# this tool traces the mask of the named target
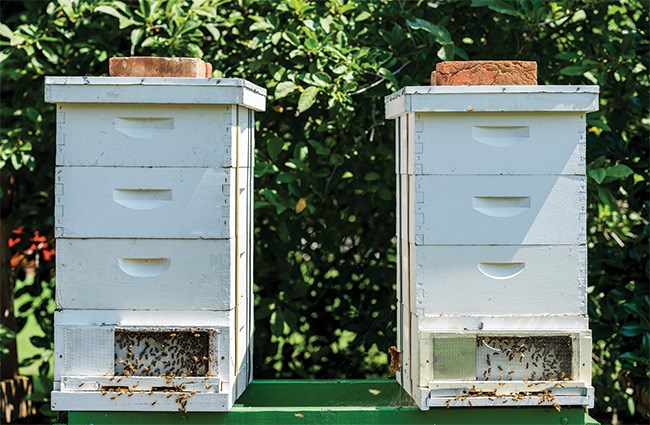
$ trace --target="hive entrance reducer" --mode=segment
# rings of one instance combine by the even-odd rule
[[[210,333],[204,330],[182,329],[160,331],[149,330],[115,329],[115,374],[123,376],[179,377],[190,376],[209,376],[209,365],[212,358],[210,351]]]

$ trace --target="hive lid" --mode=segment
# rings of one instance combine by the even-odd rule
[[[66,76],[62,77],[45,77],[45,101],[52,103],[113,103],[186,104],[236,104],[258,111],[265,111],[266,90],[246,80],[237,78],[175,78],[153,77],[107,77]]]
[[[561,86],[557,85],[525,86],[415,86],[405,87],[398,91],[385,97],[386,111],[386,118],[394,118],[406,112],[589,112],[598,110],[599,86]]]

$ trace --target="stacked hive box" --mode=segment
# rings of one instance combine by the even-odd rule
[[[586,248],[585,112],[597,110],[598,87],[587,86],[452,86],[448,87],[407,87],[386,98],[386,117],[396,119],[398,223],[398,350],[403,353],[397,378],[424,411],[432,406],[523,405],[529,404],[592,405],[593,397],[590,375],[591,338],[587,319]]]
[[[55,231],[57,239],[57,311],[55,315],[55,390],[51,396],[53,410],[103,410],[220,411],[229,409],[251,380],[252,316],[252,208],[254,129],[254,111],[265,110],[265,90],[241,79],[73,77],[47,77],[45,100],[57,104],[57,147]]]

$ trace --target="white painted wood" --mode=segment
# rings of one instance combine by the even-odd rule
[[[141,309],[172,310],[229,310],[235,306],[235,245],[233,239],[215,240],[93,239],[58,239],[57,244],[57,283],[56,300],[58,309]],[[245,275],[240,279],[245,282]]]
[[[231,320],[232,310],[226,311],[162,311],[140,310],[66,310],[62,311],[55,311],[54,316],[57,325],[66,326],[70,325],[91,326],[109,325],[114,326],[132,326],[153,327],[157,326],[208,327],[212,326],[227,327]]]
[[[441,176],[418,175],[409,177],[415,186],[415,206],[409,238],[418,245],[445,244],[522,244],[526,245],[541,244],[584,244],[586,236],[586,178],[581,176]]]
[[[240,105],[258,111],[265,111],[266,90],[243,79],[184,78],[126,77],[46,77],[45,86],[45,101],[52,103],[104,103],[127,104],[132,103],[197,104]]]
[[[520,315],[587,315],[586,249],[585,245],[571,246],[416,246],[415,268],[413,301],[418,316],[475,315],[497,315],[501,314]]]
[[[503,407],[542,406],[552,406],[556,405],[563,406],[583,406],[587,408],[593,408],[594,393],[593,388],[586,388],[581,392],[585,395],[555,395],[552,401],[542,401],[542,397],[538,396],[508,397],[490,397],[480,396],[455,400],[449,397],[432,397],[427,399],[425,408],[420,406],[422,410],[428,410],[429,407]]]
[[[252,335],[243,329],[237,334],[234,329],[238,308],[225,312],[118,310],[77,310],[59,311],[55,313],[55,384],[58,394],[53,395],[53,410],[79,410],[79,402],[95,403],[81,410],[148,410],[143,397],[158,401],[160,411],[176,410],[178,406],[169,403],[183,394],[190,394],[198,400],[207,400],[213,403],[222,399],[226,404],[192,404],[188,402],[185,407],[190,411],[220,411],[228,409],[250,381],[248,372],[251,368],[248,355],[242,356],[237,346],[243,346],[247,354]],[[208,332],[210,336],[210,349],[209,376],[178,376],[171,378],[121,376],[121,371],[116,371],[115,330],[146,332]],[[171,387],[178,386],[183,391],[163,392],[150,390],[155,387]],[[238,365],[234,364],[234,358],[242,358]],[[120,396],[116,391],[123,392]]]
[[[590,112],[598,109],[598,86],[423,86],[419,87],[406,87],[390,95],[385,97],[386,111],[386,117],[391,119],[408,112],[462,112],[466,113],[479,112]]]
[[[230,169],[200,168],[150,168],[70,167],[61,167],[56,169],[56,182],[55,233],[57,237],[74,238],[187,238],[191,239],[206,238],[217,239],[234,237],[234,226],[230,223],[235,214],[233,202],[235,187]]]
[[[585,132],[585,114],[580,112],[566,113],[476,113],[472,114],[427,112],[408,115],[415,116],[413,137],[409,137],[407,173],[412,174],[440,174],[457,175],[468,174],[581,175],[585,175]]]
[[[151,326],[120,324],[97,324],[87,323],[76,325],[55,324],[55,371],[54,378],[57,382],[67,376],[113,376],[122,375],[115,368],[115,328],[148,331],[178,331],[190,327],[177,325],[167,321]],[[213,325],[208,326],[194,326],[193,329],[199,331],[214,331],[210,343],[211,357],[216,360],[210,362],[210,376],[217,376],[228,382],[229,363],[226,359],[220,360],[224,353],[229,353],[228,346],[234,341],[228,341],[228,327]]]
[[[157,392],[156,387],[177,387],[180,391],[175,392],[192,391],[210,393],[215,393],[220,391],[221,381],[219,377],[174,377],[132,376],[128,377],[124,376],[68,376],[63,378],[60,383],[60,389],[64,391],[87,392],[104,390],[109,391],[104,387],[121,387],[126,390],[133,391]]]
[[[507,398],[514,406],[516,401],[526,405],[525,399],[513,400],[512,395],[518,393],[527,393],[539,401],[542,393],[549,392],[555,397],[554,402],[560,405],[588,404],[593,402],[593,390],[591,386],[590,370],[591,366],[590,360],[581,364],[582,359],[591,354],[591,332],[587,330],[575,331],[522,330],[518,329],[492,331],[488,330],[465,331],[456,329],[443,332],[434,332],[420,331],[418,337],[419,345],[416,349],[420,357],[418,364],[410,371],[415,375],[414,382],[413,395],[422,410],[426,410],[430,406],[447,406],[452,407],[466,405],[456,403],[460,398],[464,399],[468,391],[493,393],[484,395],[487,401],[489,396],[491,401],[496,398],[502,400]],[[572,377],[566,381],[548,381],[528,379],[524,380],[509,380],[507,372],[498,372],[497,363],[491,362],[492,370],[503,374],[505,378],[489,381],[475,377],[483,374],[486,366],[481,347],[477,348],[475,343],[476,337],[480,335],[518,337],[570,336],[572,343],[573,354]],[[462,356],[458,355],[458,361],[466,360],[471,368],[473,376],[466,379],[434,379],[436,375],[435,355],[433,349],[434,338],[467,338],[473,352]],[[480,398],[482,394],[473,394],[465,399],[473,401]],[[521,362],[521,368],[532,361],[532,357]],[[579,404],[574,397],[582,397]],[[414,318],[415,327],[421,327]],[[435,399],[432,405],[431,399]],[[499,405],[487,403],[487,405]]]
[[[488,330],[492,331],[501,330],[509,331],[560,330],[569,332],[587,330],[589,322],[586,314],[534,314],[518,315],[504,312],[499,315],[481,315],[477,314],[430,316],[420,316],[416,314],[418,326],[421,331],[448,331],[461,329],[474,330]]]
[[[131,396],[127,393],[114,394],[110,393],[103,394],[99,392],[59,391],[52,391],[51,396],[51,407],[53,411],[137,411],[160,412],[170,411],[207,412],[229,411],[235,399],[230,392],[210,393],[210,392],[191,394],[191,392],[178,393],[156,392],[133,392]],[[185,406],[181,402],[186,402]]]
[[[250,109],[225,105],[188,105],[71,103],[57,105],[57,166],[155,167],[251,167],[250,156],[245,153],[252,148],[254,123]],[[237,131],[247,137],[237,137]],[[239,140],[240,146],[235,145]]]

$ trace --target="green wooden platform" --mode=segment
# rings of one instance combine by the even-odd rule
[[[408,396],[394,380],[255,380],[249,387],[231,411],[226,413],[191,413],[129,412],[69,412],[67,425],[128,425],[145,424],[166,425],[189,424],[345,424],[434,424],[439,425],[454,424],[509,425],[531,424],[568,425],[599,425],[581,408],[562,408],[560,412],[549,407],[491,408],[437,408],[423,413],[414,405]]]

